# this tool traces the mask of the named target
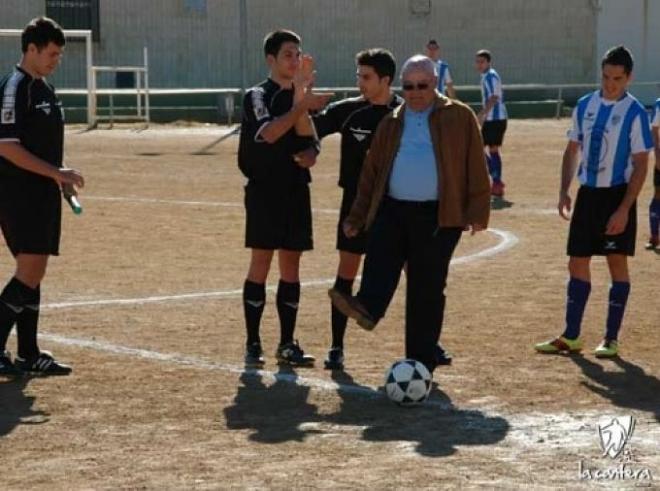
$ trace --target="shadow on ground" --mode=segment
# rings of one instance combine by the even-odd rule
[[[510,429],[508,421],[500,416],[489,416],[480,411],[461,409],[453,405],[448,395],[435,384],[428,401],[422,405],[410,408],[400,407],[389,401],[382,391],[358,384],[348,373],[341,371],[332,372],[332,378],[338,385],[337,394],[341,401],[338,411],[330,414],[319,414],[317,407],[306,402],[311,388],[297,384],[295,372],[280,370],[276,375],[276,381],[269,386],[264,383],[263,376],[255,372],[245,372],[241,377],[241,383],[233,405],[224,410],[228,429],[251,429],[250,440],[266,443],[278,443],[291,440],[300,441],[310,434],[327,432],[335,432],[333,426],[342,425],[361,428],[361,438],[366,441],[377,442],[411,442],[416,452],[425,456],[436,457],[452,455],[459,446],[494,444],[503,440]]]

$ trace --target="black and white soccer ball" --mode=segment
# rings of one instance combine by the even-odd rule
[[[412,359],[404,359],[395,362],[386,373],[385,384],[385,388],[388,398],[394,402],[406,406],[422,403],[428,397],[431,387],[432,378],[431,374],[424,364]]]

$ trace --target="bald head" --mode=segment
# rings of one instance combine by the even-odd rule
[[[437,77],[437,65],[432,59],[424,55],[419,54],[413,56],[405,61],[402,67],[401,74],[401,78],[404,79],[409,73],[416,72],[421,72],[431,77]]]
[[[436,97],[437,75],[437,71],[436,64],[429,57],[422,55],[415,55],[407,60],[402,67],[401,77],[404,101],[408,107],[415,111],[422,111],[432,105]]]

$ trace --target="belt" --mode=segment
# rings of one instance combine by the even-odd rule
[[[389,196],[385,196],[385,202],[394,206],[407,209],[437,210],[438,206],[438,200],[413,201],[411,200],[400,200],[393,198]]]

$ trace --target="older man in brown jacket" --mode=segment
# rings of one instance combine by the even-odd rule
[[[426,56],[416,55],[404,63],[401,76],[405,103],[383,119],[376,132],[362,170],[357,196],[350,212],[343,225],[345,234],[350,237],[362,229],[370,229],[371,239],[366,255],[360,292],[354,297],[334,289],[328,291],[334,305],[346,315],[355,319],[361,327],[371,330],[384,315],[398,284],[402,267],[407,264],[406,321],[406,356],[424,363],[431,371],[439,364],[447,364],[451,360],[438,343],[443,321],[445,301],[444,290],[451,257],[463,231],[470,230],[472,234],[487,228],[490,208],[490,186],[483,149],[483,143],[476,118],[470,107],[437,93],[437,74],[435,64]]]

